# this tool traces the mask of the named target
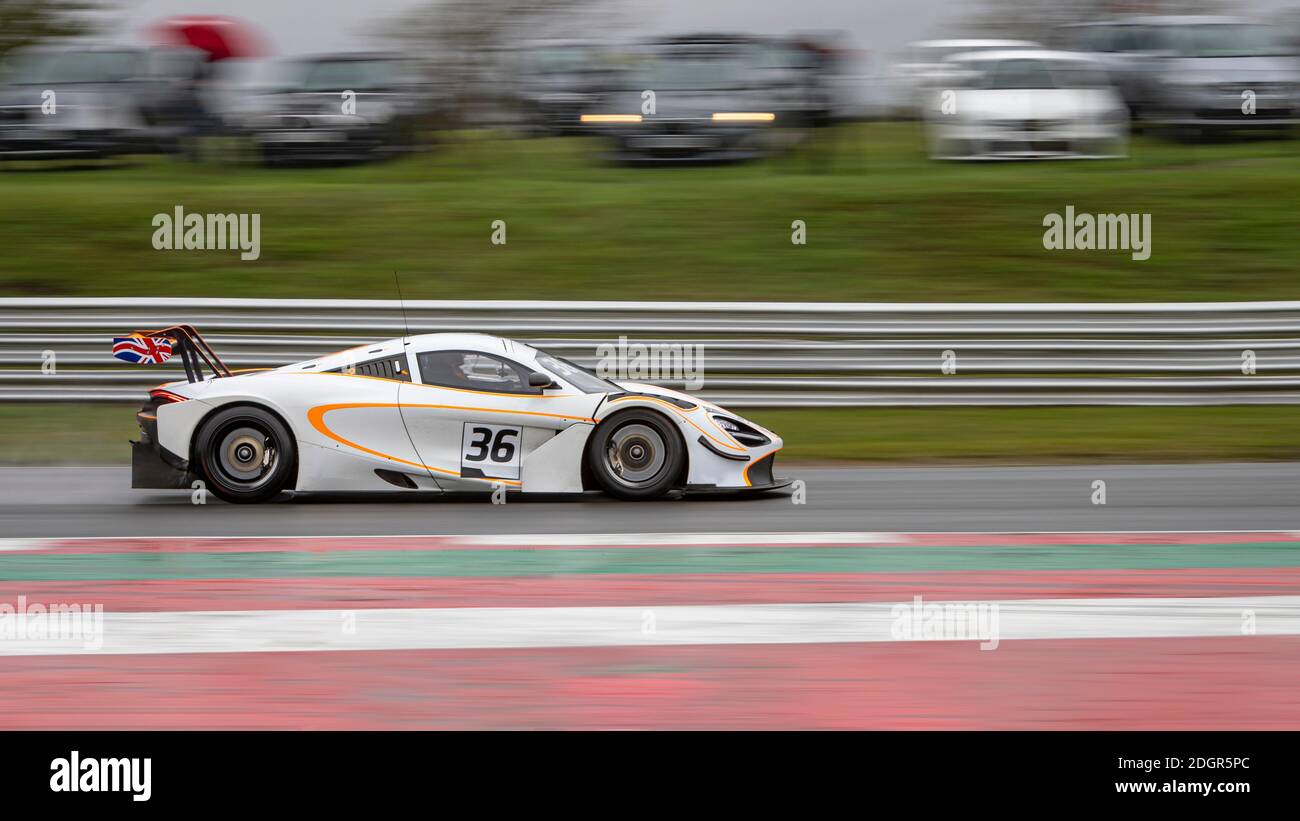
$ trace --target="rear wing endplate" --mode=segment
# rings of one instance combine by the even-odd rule
[[[166,337],[172,341],[174,352],[179,352],[186,374],[187,380],[191,383],[202,381],[205,377],[204,370],[205,365],[214,377],[227,377],[232,375],[231,371],[192,325],[178,324],[158,330],[134,331],[135,335],[149,337]]]

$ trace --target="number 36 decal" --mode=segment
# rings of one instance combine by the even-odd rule
[[[482,478],[519,479],[521,428],[512,426],[467,422],[463,426],[461,472],[464,477]]]

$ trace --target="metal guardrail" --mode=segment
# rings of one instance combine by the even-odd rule
[[[178,368],[133,366],[110,358],[111,336],[181,322],[197,326],[232,368],[273,367],[409,332],[473,331],[505,335],[546,348],[588,366],[595,366],[597,345],[619,341],[703,345],[703,397],[730,406],[1135,405],[1300,404],[1300,302],[1004,304],[948,303],[741,303],[450,301],[312,300],[0,298],[0,401],[140,401],[149,387],[182,376]],[[685,378],[644,380],[684,388]],[[47,350],[55,353],[53,373],[43,370]],[[1249,350],[1255,372],[1242,369]]]

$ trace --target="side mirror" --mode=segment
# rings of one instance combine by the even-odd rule
[[[543,389],[555,386],[553,379],[548,375],[544,373],[534,371],[529,373],[528,382],[530,387]]]

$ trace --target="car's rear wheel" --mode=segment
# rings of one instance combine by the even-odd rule
[[[296,455],[294,439],[285,425],[275,416],[264,409],[252,406],[238,406],[218,411],[203,423],[196,438],[195,453],[198,471],[209,489],[220,499],[234,503],[255,503],[271,499],[282,491],[293,472]]]
[[[588,467],[603,490],[621,499],[640,500],[657,498],[673,488],[681,475],[686,457],[681,437],[668,419],[656,412],[642,409],[629,409],[610,416],[596,428],[588,453]]]

